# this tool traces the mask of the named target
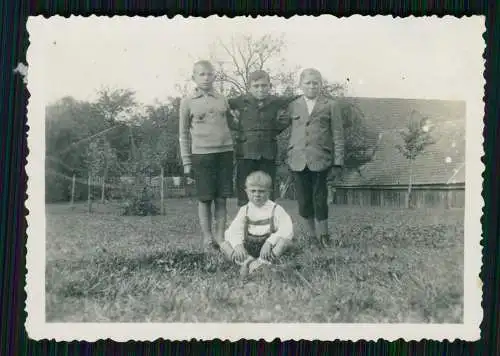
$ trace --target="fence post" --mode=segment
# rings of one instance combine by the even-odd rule
[[[71,202],[70,204],[72,209],[74,208],[75,200],[75,180],[76,178],[74,172],[73,174],[73,178],[71,180]]]
[[[72,210],[74,207],[74,202],[75,188],[75,184],[76,178],[75,174],[73,174],[72,179],[71,197],[71,203],[70,203]]]
[[[106,174],[104,174],[102,178],[103,180],[102,179],[101,195],[101,202],[104,203],[105,199],[105,188]]]
[[[92,205],[91,188],[91,177],[89,173],[88,178],[87,184],[88,188],[88,212],[91,213],[92,208],[91,204]]]
[[[165,168],[161,167],[161,171],[160,186],[161,207],[161,215],[164,215],[164,169]]]

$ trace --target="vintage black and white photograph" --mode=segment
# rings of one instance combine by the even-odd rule
[[[389,16],[336,18],[328,15],[317,17],[202,18],[80,17],[31,18],[27,26],[30,33],[26,79],[31,98],[28,107],[28,229],[27,326],[30,337],[62,340],[131,339],[252,338],[339,339],[478,339],[481,318],[480,240],[484,62],[484,17],[429,17],[396,19]]]

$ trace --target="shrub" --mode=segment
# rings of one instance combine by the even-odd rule
[[[125,194],[124,201],[124,208],[123,215],[130,216],[150,216],[159,215],[160,211],[155,205],[153,201],[153,196],[150,190],[145,186],[141,189],[137,189],[135,186],[131,189],[127,189],[124,194]]]

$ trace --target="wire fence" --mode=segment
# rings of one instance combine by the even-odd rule
[[[194,183],[191,179],[183,177],[167,176],[132,176],[106,177],[99,175],[94,175],[83,177],[76,174],[69,176],[51,169],[46,169],[46,178],[51,181],[46,182],[46,202],[68,202],[72,203],[80,201],[87,201],[91,200],[96,201],[122,200],[145,191],[150,198],[155,200],[169,198],[174,198],[189,197],[194,195]]]
[[[188,197],[194,195],[194,189],[195,181],[190,178],[179,176],[163,176],[159,175],[151,176],[143,175],[139,176],[124,175],[117,177],[105,177],[101,175],[83,175],[78,172],[71,176],[47,167],[45,172],[47,178],[57,183],[53,188],[65,192],[66,200],[72,200],[68,193],[74,189],[76,193],[73,193],[73,199],[79,200],[81,195],[81,191],[86,191],[90,188],[92,196],[99,194],[105,199],[115,199],[120,197],[124,189],[138,183],[138,179],[142,187],[147,189],[150,195],[155,198],[159,198],[162,192],[162,180],[163,182],[163,194],[167,197]],[[295,196],[291,177],[287,176],[277,178],[276,187],[279,197],[291,197]],[[236,181],[233,176],[234,184]]]

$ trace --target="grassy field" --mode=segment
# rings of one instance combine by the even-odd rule
[[[90,215],[85,212],[85,205],[78,205],[72,210],[66,205],[47,205],[46,317],[48,322],[246,322],[395,323],[462,323],[463,300],[463,210],[440,211],[420,210],[405,211],[350,207],[331,207],[331,235],[339,241],[339,246],[323,252],[311,251],[302,238],[302,228],[298,222],[296,228],[297,242],[288,262],[246,282],[240,280],[237,268],[216,255],[207,257],[201,253],[201,237],[197,221],[195,200],[167,200],[166,215],[153,217],[120,217],[111,206],[97,206],[97,212]],[[295,202],[285,201],[281,204],[297,219]],[[229,202],[229,218],[236,214],[235,201]]]

